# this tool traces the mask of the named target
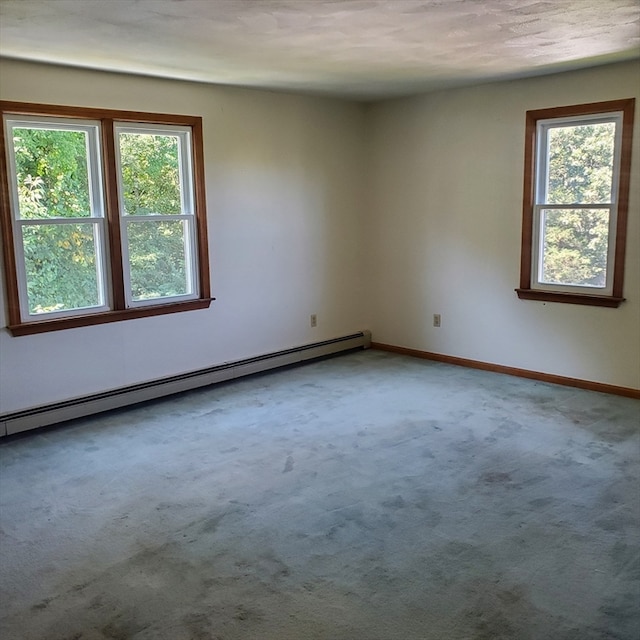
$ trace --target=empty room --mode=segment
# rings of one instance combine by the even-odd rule
[[[3,120],[0,156],[0,634],[5,640],[638,640],[640,630],[640,4],[632,0],[0,0],[0,104]]]

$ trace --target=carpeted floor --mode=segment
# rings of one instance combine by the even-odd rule
[[[7,439],[0,443],[1,604],[0,635],[6,640],[637,640],[640,634],[640,464],[640,402],[368,350],[193,392],[161,401]]]

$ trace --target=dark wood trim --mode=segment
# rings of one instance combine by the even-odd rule
[[[10,325],[7,328],[13,336],[19,336],[30,335],[54,331],[108,323],[139,318],[155,316],[208,308],[214,299],[199,299],[176,303],[159,305],[153,305],[91,314],[80,316],[74,316]]]
[[[522,299],[611,307],[617,307],[624,301],[623,289],[627,227],[627,217],[631,167],[631,155],[635,102],[634,98],[620,100],[527,111],[526,116],[522,228],[521,253],[520,286],[516,290],[518,297]],[[604,114],[623,111],[622,138],[618,192],[616,242],[613,264],[613,284],[611,296],[602,296],[589,294],[561,293],[532,289],[532,252],[535,194],[536,132],[538,120],[576,116]]]
[[[20,311],[16,260],[14,243],[13,224],[10,201],[7,147],[5,139],[4,119],[1,123],[0,141],[0,225],[3,259],[5,274],[7,315],[10,323],[19,323],[21,316]]]
[[[531,281],[533,226],[534,188],[536,143],[536,120],[531,116],[531,112],[527,112],[526,117],[524,172],[523,203],[523,213],[521,249],[521,265],[520,288],[525,289],[530,287]]]
[[[1,100],[0,109],[5,114],[17,115],[66,117],[76,119],[80,118],[92,120],[103,120],[107,119],[126,122],[145,122],[157,124],[193,126],[202,119],[198,116],[193,116],[132,111],[61,105],[55,105]]]
[[[444,363],[519,377],[555,384],[627,397],[640,399],[640,389],[619,386],[528,370],[491,363],[408,348],[376,342],[371,342],[371,348],[380,350]]]
[[[618,198],[617,224],[616,239],[616,250],[614,261],[613,297],[623,297],[623,286],[625,262],[625,256],[627,229],[628,205],[630,185],[632,144],[635,104],[635,99],[624,100],[623,113],[623,122],[620,164],[620,174]]]
[[[101,158],[105,195],[105,210],[111,302],[113,309],[108,312],[22,322],[20,311],[16,259],[14,250],[6,152],[3,126],[0,165],[0,193],[2,208],[0,223],[2,230],[7,291],[8,329],[13,336],[26,335],[192,310],[208,308],[211,302],[209,265],[202,121],[201,117],[81,107],[0,101],[0,109],[3,115],[22,116],[46,116],[101,121]],[[115,122],[134,122],[186,126],[191,127],[195,217],[199,284],[198,299],[184,302],[126,308],[121,229],[121,216],[119,199],[115,142]]]
[[[194,199],[197,229],[196,230],[199,274],[200,297],[205,298],[210,297],[210,273],[208,251],[207,219],[204,162],[204,152],[202,120],[198,119],[192,126],[192,154],[194,193]]]
[[[104,150],[102,154],[102,163],[104,174],[105,200],[107,227],[107,240],[109,253],[110,273],[110,284],[113,310],[124,310],[126,307],[124,291],[124,283],[120,217],[119,212],[119,199],[117,171],[115,153],[115,133],[113,120],[108,119],[102,121],[102,143]]]
[[[520,299],[549,302],[557,302],[573,304],[616,308],[626,299],[621,297],[603,296],[587,294],[559,292],[533,289],[519,289],[515,290]]]
[[[629,102],[634,102],[633,98],[629,99],[624,99],[583,104],[558,107],[554,107],[528,111],[527,114],[531,114],[535,121],[547,119],[577,116],[586,115],[611,113],[619,111],[624,111],[628,106]]]

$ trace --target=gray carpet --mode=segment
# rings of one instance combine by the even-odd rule
[[[3,640],[601,640],[636,640],[640,633],[639,460],[640,402],[373,351],[366,351],[231,383],[5,440],[1,443],[1,629]]]

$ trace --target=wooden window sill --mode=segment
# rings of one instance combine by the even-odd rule
[[[94,325],[127,320],[208,308],[214,298],[206,298],[176,303],[147,306],[121,310],[113,310],[108,312],[74,316],[44,320],[37,320],[7,326],[8,329],[13,336],[21,336]]]
[[[625,301],[624,297],[605,296],[590,294],[569,293],[563,292],[556,292],[519,288],[515,290],[520,299],[548,302],[554,302],[615,308]]]

